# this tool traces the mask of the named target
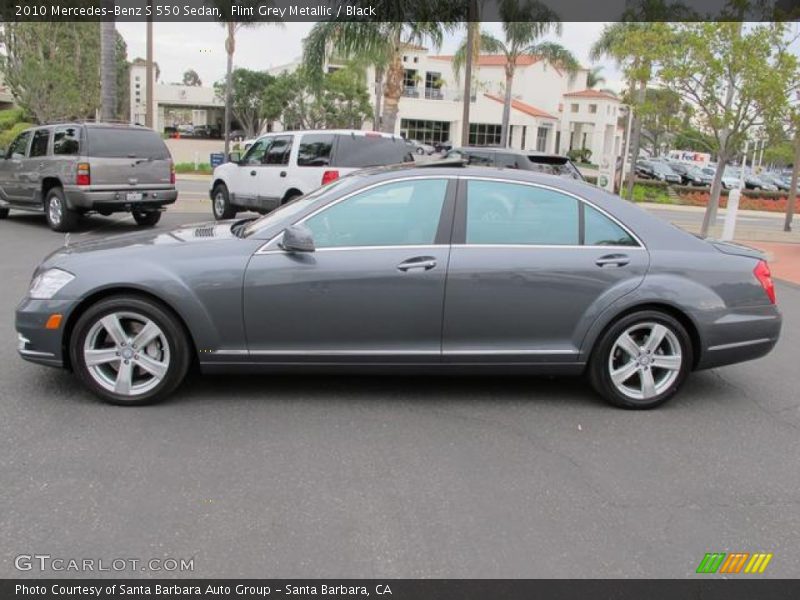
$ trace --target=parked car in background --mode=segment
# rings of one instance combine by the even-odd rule
[[[518,169],[546,173],[583,181],[583,176],[571,160],[564,156],[538,152],[515,150],[507,148],[479,147],[458,147],[450,150],[445,156],[445,160],[456,159],[463,159],[468,166],[479,166]]]
[[[682,180],[680,175],[671,169],[669,165],[666,161],[658,159],[651,159],[647,160],[639,160],[636,164],[636,173],[642,177],[670,183],[675,183],[680,184]]]
[[[652,163],[648,160],[644,159],[640,159],[636,161],[634,169],[635,169],[635,174],[642,178],[651,179],[649,178],[654,178],[654,173]]]
[[[713,180],[713,175],[709,175],[703,172],[704,171],[694,164],[670,161],[669,166],[674,172],[680,175],[683,185],[706,186],[711,184]]]
[[[776,185],[769,181],[763,178],[749,169],[745,171],[745,185],[746,189],[770,191],[777,191],[778,189]]]
[[[408,143],[412,146],[412,150],[415,154],[420,155],[430,155],[434,154],[436,150],[435,150],[434,146],[420,142],[416,140],[408,140]]]
[[[672,398],[692,371],[764,357],[778,342],[782,322],[769,269],[762,254],[740,245],[702,240],[618,197],[580,182],[517,169],[400,167],[362,171],[343,178],[257,220],[229,221],[78,243],[51,254],[37,269],[29,291],[16,309],[17,348],[24,360],[71,369],[86,387],[107,402],[132,405],[163,400],[180,385],[192,363],[207,373],[298,371],[374,372],[509,373],[588,376],[595,390],[612,405],[634,409],[653,408]],[[59,325],[50,327],[52,314],[60,315]]]
[[[240,210],[253,210],[264,213],[273,209],[353,171],[367,167],[413,162],[413,151],[403,138],[389,134],[356,130],[318,130],[308,131],[272,133],[259,137],[240,159],[235,153],[231,160],[215,169],[211,180],[210,193],[213,215],[217,220],[233,218]]]
[[[772,172],[765,172],[760,174],[760,178],[765,181],[773,185],[780,191],[789,191],[791,183],[790,180],[785,179],[779,174]]]
[[[151,129],[137,126],[99,123],[63,123],[31,128],[21,132],[11,144],[0,161],[0,218],[7,218],[10,209],[44,212],[50,227],[55,231],[66,232],[75,228],[81,215],[94,212],[107,215],[117,212],[130,212],[138,225],[153,226],[159,221],[164,206],[174,203],[177,198],[174,166],[169,151],[161,137]]]

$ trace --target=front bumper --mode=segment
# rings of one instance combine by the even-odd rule
[[[177,188],[138,189],[102,190],[93,190],[74,187],[65,189],[67,203],[71,209],[94,210],[100,212],[129,212],[133,210],[150,210],[174,203],[178,195]],[[127,194],[132,192],[142,194],[141,199],[133,200],[127,200]]]
[[[60,367],[65,367],[65,360],[63,348],[63,340],[64,330],[73,304],[72,300],[35,300],[26,297],[17,308],[16,313],[15,324],[17,335],[17,350],[21,357],[28,361],[49,366]],[[62,314],[61,326],[57,329],[46,329],[47,319],[54,314]]]

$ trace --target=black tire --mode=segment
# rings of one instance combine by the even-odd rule
[[[231,219],[236,216],[237,212],[231,204],[229,197],[229,192],[225,184],[220,183],[213,188],[212,197],[212,210],[215,220],[222,220]]]
[[[646,310],[627,315],[612,324],[598,339],[593,350],[589,365],[589,378],[596,392],[612,405],[627,409],[652,409],[664,403],[674,395],[683,383],[691,370],[693,362],[693,350],[690,338],[686,330],[680,322],[668,314],[654,310]],[[652,353],[643,352],[637,360],[630,356],[630,361],[624,361],[624,355],[616,344],[624,332],[631,331],[637,334],[637,328],[641,327],[644,332],[649,324],[663,325],[669,333],[664,336],[664,342]],[[623,361],[625,366],[635,363],[635,370],[627,381],[632,381],[631,387],[640,384],[644,396],[644,377],[656,378],[660,376],[662,389],[652,389],[658,392],[648,397],[637,398],[621,391],[612,379],[611,372],[613,361]],[[679,367],[666,370],[651,364],[656,359],[664,360],[669,353],[663,349],[677,343],[681,357],[672,357],[672,361],[680,361]],[[637,346],[647,346],[647,338],[644,338]]]
[[[102,300],[91,306],[82,314],[76,323],[69,341],[69,349],[71,364],[76,374],[84,385],[105,402],[128,406],[149,404],[165,400],[184,380],[191,361],[191,345],[181,324],[171,311],[154,301],[144,297],[134,296],[114,296]],[[105,348],[138,352],[130,357],[131,374],[129,378],[132,393],[121,393],[103,386],[96,378],[87,365],[84,349],[87,339],[99,327],[105,338]],[[140,323],[151,321],[157,326],[162,337],[157,338],[141,349],[131,344],[136,336],[137,318]],[[148,389],[134,390],[135,385],[144,385],[156,378],[138,365],[139,353],[166,366],[163,376]],[[130,334],[122,348],[115,343],[100,324],[102,319],[115,314],[123,327],[123,333]],[[114,378],[119,382],[123,358],[115,358],[102,366],[109,379]],[[135,383],[138,376],[140,383]]]
[[[49,227],[54,231],[61,232],[68,232],[74,230],[78,225],[80,218],[80,213],[69,208],[62,188],[58,187],[53,187],[47,192],[44,203],[44,210]]]
[[[132,215],[137,225],[144,227],[151,227],[156,225],[160,221],[161,215],[161,211],[133,211]]]
[[[9,208],[0,208],[0,220],[7,219],[10,211]]]

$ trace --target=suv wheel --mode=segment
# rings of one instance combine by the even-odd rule
[[[160,221],[161,215],[161,211],[133,211],[132,215],[137,225],[145,227],[151,227],[156,225]]]
[[[44,206],[45,213],[49,227],[54,231],[61,232],[68,232],[72,230],[77,226],[80,216],[78,212],[70,209],[67,205],[63,190],[59,187],[54,187],[49,190],[46,196]]]
[[[236,211],[230,203],[228,190],[225,184],[221,183],[214,187],[212,195],[212,208],[213,214],[216,220],[233,219],[236,215]]]
[[[70,359],[77,375],[88,388],[106,402],[122,405],[137,405],[156,402],[164,399],[180,385],[186,375],[190,361],[190,345],[181,325],[173,315],[158,304],[145,297],[109,297],[91,306],[78,320],[70,340]]]
[[[684,327],[673,317],[657,311],[642,311],[624,317],[612,325],[603,335],[595,347],[589,366],[590,379],[595,390],[609,402],[616,406],[629,409],[649,409],[660,405],[674,395],[689,373],[692,363],[692,348],[689,337]]]
[[[10,212],[8,208],[0,208],[0,219],[5,219],[9,216],[9,212]]]

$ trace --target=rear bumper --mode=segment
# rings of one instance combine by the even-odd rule
[[[178,193],[175,188],[134,189],[109,190],[91,190],[74,187],[64,189],[69,207],[73,209],[92,210],[104,212],[127,212],[138,209],[150,210],[174,203],[177,199]],[[132,192],[143,194],[140,200],[128,200],[127,194]]]
[[[729,312],[714,321],[708,326],[705,347],[697,366],[698,370],[733,364],[762,357],[772,350],[778,341],[782,325],[782,317],[778,308],[772,305]]]
[[[15,325],[17,336],[17,349],[20,356],[27,361],[54,367],[64,367],[64,360],[62,344],[63,330],[74,302],[70,300],[34,300],[26,297],[17,308],[16,312]],[[53,314],[63,314],[62,325],[57,329],[47,329],[45,325],[48,318]]]

